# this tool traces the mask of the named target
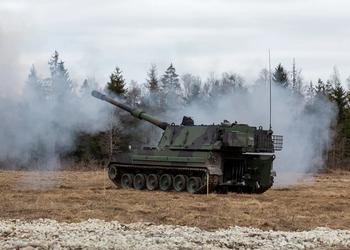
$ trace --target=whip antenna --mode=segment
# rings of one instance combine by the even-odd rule
[[[269,130],[272,130],[271,120],[272,112],[271,94],[272,77],[271,72],[271,62],[270,49],[268,50],[269,56]]]

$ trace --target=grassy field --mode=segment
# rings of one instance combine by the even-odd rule
[[[117,220],[124,223],[145,221],[157,224],[173,224],[195,226],[205,229],[226,228],[232,226],[250,226],[263,229],[294,230],[310,229],[321,226],[344,229],[350,229],[350,173],[340,172],[319,175],[314,178],[310,178],[293,187],[285,188],[274,188],[261,195],[233,194],[227,194],[193,195],[185,193],[175,193],[153,192],[119,189],[110,183],[103,171],[92,171],[88,172],[78,171],[35,172],[19,171],[0,171],[0,217],[4,219],[27,219],[50,218],[62,221],[75,222],[92,218],[96,218],[108,220]]]

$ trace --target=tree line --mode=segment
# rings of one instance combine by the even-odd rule
[[[239,91],[248,91],[249,85],[239,73],[225,72],[218,76],[212,73],[205,80],[190,73],[178,74],[174,65],[170,64],[161,75],[156,65],[151,65],[146,74],[144,82],[140,83],[133,81],[127,83],[123,75],[122,69],[117,66],[109,77],[109,81],[103,86],[99,86],[95,79],[91,78],[85,79],[80,85],[75,83],[70,79],[69,72],[64,63],[59,57],[59,53],[55,52],[49,61],[50,78],[40,79],[34,66],[30,70],[27,82],[31,93],[45,100],[49,100],[53,98],[59,99],[67,95],[89,95],[92,89],[99,89],[110,95],[118,97],[124,102],[134,107],[142,108],[148,112],[160,117],[167,112],[188,106],[195,102],[210,104],[217,97],[223,97]],[[296,69],[295,62],[289,72],[282,64],[278,64],[272,71],[272,82],[288,90],[292,95],[298,95],[311,103],[318,98],[330,100],[338,109],[337,120],[333,128],[336,132],[332,146],[329,152],[325,152],[328,157],[328,165],[333,166],[344,165],[350,157],[350,92],[344,86],[340,79],[338,71],[335,67],[329,79],[305,82],[300,69]],[[154,143],[158,133],[153,127],[141,122],[120,110],[115,109],[110,113],[111,117],[108,128],[104,131],[92,134],[77,130],[75,134],[74,149],[62,156],[70,158],[77,162],[89,163],[94,162],[105,162],[113,152],[128,150],[129,146],[138,147],[145,144]],[[254,85],[268,85],[270,76],[268,70],[262,69]],[[350,77],[346,82],[350,84]]]

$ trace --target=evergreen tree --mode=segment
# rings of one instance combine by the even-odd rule
[[[326,90],[324,82],[323,83],[322,79],[319,78],[316,86],[315,87],[315,91],[317,95],[322,95],[326,96]]]
[[[35,68],[33,64],[32,66],[26,82],[26,92],[28,92],[29,96],[32,97],[44,97],[43,93],[44,94],[42,86],[41,81],[38,76]]]
[[[293,82],[292,86],[291,86],[294,93],[300,94],[302,93],[303,85],[303,78],[301,69],[296,71],[297,70],[293,69],[295,70],[293,74]]]
[[[59,60],[59,53],[56,51],[54,51],[54,53],[48,63],[49,65],[50,70],[51,74],[51,77],[53,77],[57,72]]]
[[[81,85],[79,90],[80,94],[84,95],[88,95],[90,96],[92,90],[94,90],[98,89],[98,84],[95,79],[95,78],[91,77],[93,78],[88,78],[83,81],[82,85]]]
[[[347,104],[347,94],[341,83],[340,79],[339,74],[336,68],[334,66],[334,71],[332,75],[330,80],[328,81],[333,87],[331,91],[330,92],[330,97],[333,102],[337,105],[338,111],[338,121],[340,122],[344,121],[345,117],[345,113]]]
[[[334,88],[331,97],[332,99],[336,104],[338,108],[338,119],[339,121],[343,121],[345,117],[345,113],[347,102],[347,94],[344,88],[339,84],[336,84]]]
[[[48,63],[50,67],[51,79],[51,85],[52,91],[51,89],[51,94],[57,97],[61,97],[64,96],[70,92],[71,92],[72,88],[72,83],[69,77],[69,75],[68,71],[65,67],[63,61],[59,59],[59,54],[56,50]]]
[[[281,63],[275,68],[275,72],[273,74],[273,81],[278,84],[284,87],[288,87],[289,83],[288,82],[288,75]]]
[[[160,82],[157,75],[157,70],[156,65],[152,64],[147,74],[146,83],[145,85],[148,90],[147,96],[141,96],[141,103],[148,108],[151,108],[160,112],[162,104],[163,103],[165,102],[165,99],[163,91],[160,87]]]
[[[27,83],[30,84],[37,85],[39,80],[39,78],[38,78],[36,70],[34,65],[33,64],[30,70],[30,74],[29,72]]]
[[[178,93],[181,92],[181,86],[180,86],[178,74],[176,74],[176,70],[172,64],[170,64],[170,65],[165,72],[161,80],[162,84],[162,87],[165,92],[166,93],[175,91],[174,92]]]
[[[150,69],[148,73],[147,72],[148,78],[146,79],[147,83],[146,87],[148,88],[150,92],[158,92],[159,90],[159,81],[157,75],[157,70],[156,65],[152,64]]]
[[[295,58],[293,58],[293,68],[291,74],[291,83],[289,84],[293,92],[298,94],[302,94],[303,84],[302,70],[296,68]],[[306,88],[308,88],[307,86]]]
[[[315,87],[314,89],[313,83],[311,80],[308,87],[307,85],[305,92],[307,93],[305,93],[306,95],[306,99],[311,100],[313,100],[316,94]]]
[[[160,107],[167,110],[172,109],[178,108],[178,106],[183,104],[182,91],[178,75],[173,65],[172,64],[166,69],[165,73],[161,79],[162,85],[160,96]]]
[[[327,97],[330,97],[332,93],[334,88],[333,83],[331,80],[327,80],[325,85],[324,86],[324,90]]]
[[[110,81],[107,83],[106,90],[111,93],[124,97],[126,96],[127,90],[125,86],[125,81],[123,77],[122,72],[119,67],[116,67],[114,72],[110,75]]]

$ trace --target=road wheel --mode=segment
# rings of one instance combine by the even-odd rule
[[[146,186],[148,190],[152,191],[157,189],[159,184],[158,176],[155,174],[149,174],[146,179]]]
[[[117,176],[117,170],[116,166],[110,166],[108,169],[108,175],[111,180],[115,180],[115,179]]]
[[[176,175],[173,181],[173,187],[177,192],[181,192],[181,191],[185,190],[186,186],[186,179],[184,175]]]
[[[132,188],[133,186],[133,175],[131,174],[123,174],[121,177],[121,186],[124,188]]]
[[[192,177],[188,179],[186,187],[187,187],[187,191],[190,193],[195,193],[200,189],[201,185],[201,179],[198,177]]]
[[[145,182],[146,184],[145,175],[140,173],[134,176],[133,182],[134,188],[140,190],[145,188]]]
[[[170,189],[172,185],[172,177],[168,174],[164,174],[160,177],[159,182],[159,186],[162,191],[166,191],[170,190]]]

